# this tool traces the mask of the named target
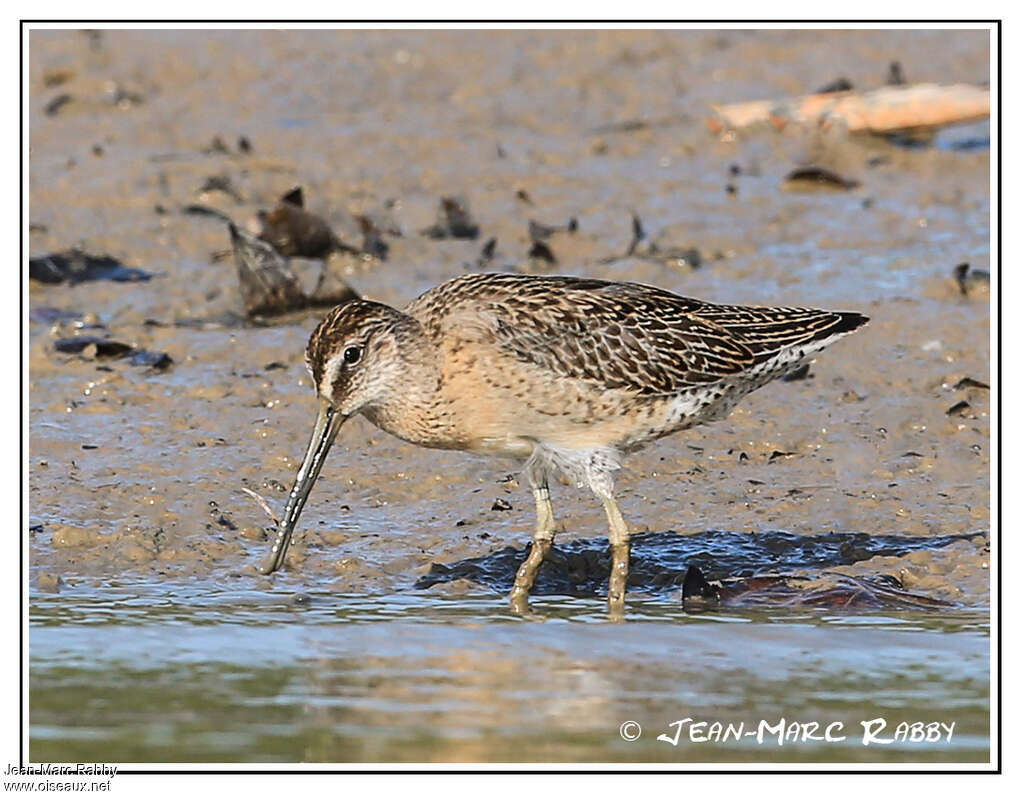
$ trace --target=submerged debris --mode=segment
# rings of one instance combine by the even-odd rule
[[[466,239],[476,239],[479,234],[479,225],[473,220],[469,210],[467,200],[463,197],[449,197],[441,197],[435,223],[421,231],[421,234],[436,240],[449,238]]]
[[[152,275],[140,269],[126,266],[115,258],[105,255],[92,255],[77,249],[73,249],[63,252],[29,258],[29,278],[43,283],[56,284],[66,282],[72,284],[89,281],[106,280],[121,282],[145,281],[151,279]]]

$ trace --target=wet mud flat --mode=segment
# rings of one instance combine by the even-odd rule
[[[815,636],[842,641],[818,668],[819,686],[837,675],[866,626],[902,651],[879,661],[870,684],[903,683],[885,712],[961,697],[969,742],[938,752],[914,748],[899,756],[986,757],[989,575],[989,231],[987,123],[945,130],[928,143],[756,129],[719,137],[703,124],[708,104],[808,92],[841,74],[859,86],[879,85],[897,55],[912,80],[979,83],[987,78],[986,38],[954,32],[763,33],[731,32],[450,33],[34,32],[31,47],[31,255],[39,260],[30,287],[29,523],[33,749],[43,758],[96,757],[97,744],[136,760],[496,760],[490,744],[510,738],[494,721],[520,687],[561,707],[507,749],[524,760],[677,760],[618,739],[618,726],[643,699],[619,675],[652,667],[655,692],[675,707],[693,698],[683,647],[704,634],[735,633],[705,648],[703,683],[738,713],[802,707],[796,661]],[[537,584],[543,623],[512,620],[501,603],[533,528],[533,502],[513,463],[417,449],[356,420],[347,424],[310,500],[286,571],[265,579],[253,568],[271,541],[270,523],[242,487],[282,505],[315,412],[301,351],[322,310],[247,318],[226,224],[216,214],[185,212],[199,204],[246,228],[294,189],[354,252],[329,253],[333,267],[361,295],[398,305],[466,270],[515,270],[641,281],[715,302],[813,305],[864,312],[872,323],[819,357],[802,379],[770,385],[747,398],[727,420],[669,438],[630,458],[618,481],[623,513],[637,528],[630,602],[637,622],[597,633],[605,558],[603,512],[583,493],[554,484],[555,515],[565,528]],[[744,671],[754,665],[734,651],[764,632],[783,678],[731,693],[714,679],[716,656]],[[679,594],[691,565],[726,589],[718,605],[687,612]],[[876,584],[882,602],[861,609],[805,602],[803,596]],[[107,688],[126,676],[162,708],[146,718]],[[302,744],[274,731],[239,731],[271,703]],[[841,185],[787,185],[787,177],[810,163],[840,176]],[[586,682],[587,711],[538,685],[549,673],[570,690]],[[222,723],[202,706],[216,694],[227,704],[250,689],[252,700]],[[316,286],[322,261],[291,258],[306,295]],[[893,754],[818,747],[792,753],[818,759]],[[393,725],[378,746],[361,740],[378,710]],[[458,707],[444,732],[431,731],[447,693]],[[441,652],[420,657],[396,640],[403,634]],[[934,679],[926,702],[910,696],[909,680]],[[96,684],[88,713],[64,698]],[[411,684],[388,715],[388,690],[404,678]],[[230,646],[281,652],[242,662]],[[544,750],[535,736],[559,727],[560,743]],[[114,728],[146,728],[161,714],[153,735],[134,738]],[[852,706],[868,691],[840,678]],[[307,81],[312,64],[335,63],[318,82]],[[964,695],[957,655],[971,666]],[[722,760],[704,747],[685,760]],[[947,652],[927,664],[931,644]]]

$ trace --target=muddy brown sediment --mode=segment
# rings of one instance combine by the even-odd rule
[[[617,483],[626,520],[655,532],[787,532],[811,537],[835,531],[911,538],[985,534],[989,527],[989,392],[961,380],[990,381],[988,291],[962,292],[952,273],[958,262],[989,270],[989,151],[956,143],[988,132],[984,125],[942,132],[932,147],[912,148],[832,133],[760,130],[716,138],[703,124],[708,104],[802,93],[840,72],[859,86],[880,85],[895,53],[916,80],[977,83],[989,77],[985,32],[831,32],[825,48],[819,32],[426,32],[124,31],[104,33],[100,48],[76,30],[31,33],[30,87],[32,256],[82,247],[155,275],[147,283],[30,284],[30,307],[97,316],[109,331],[136,349],[166,352],[175,364],[164,372],[62,355],[53,346],[73,323],[29,322],[30,515],[32,576],[48,587],[139,572],[174,580],[238,577],[255,589],[266,583],[253,569],[268,544],[266,518],[241,487],[282,505],[316,410],[301,354],[317,312],[267,327],[177,324],[242,312],[235,269],[210,257],[230,244],[224,223],[180,212],[200,200],[242,224],[300,183],[329,224],[386,207],[404,234],[388,238],[388,261],[355,263],[345,278],[365,297],[401,305],[433,285],[476,267],[482,241],[497,238],[487,270],[532,270],[647,282],[698,298],[731,303],[808,305],[864,312],[872,323],[819,356],[804,380],[773,384],[748,397],[727,420],[661,441],[631,458]],[[524,544],[533,525],[533,502],[525,485],[507,480],[517,463],[414,448],[357,419],[346,425],[304,512],[283,583],[371,593],[409,589],[432,568]],[[961,604],[988,602],[988,549],[967,542],[851,564],[851,575],[901,574],[907,588]],[[603,512],[587,494],[555,486],[555,508],[568,540],[605,535]],[[444,196],[466,196],[480,233],[477,241],[422,237]],[[784,176],[809,161],[859,184],[846,192],[783,191]],[[529,259],[529,219],[578,219],[578,230],[550,240],[557,265]],[[632,212],[661,250],[700,250],[701,268],[673,258],[622,257],[632,238]],[[251,140],[251,152],[209,150],[213,137]],[[226,175],[238,197],[202,187]],[[50,116],[46,105],[65,91],[75,97]],[[69,75],[55,92],[45,81],[58,70]],[[512,511],[491,511],[497,498]]]

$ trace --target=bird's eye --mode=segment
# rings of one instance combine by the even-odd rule
[[[356,345],[345,349],[343,355],[343,359],[346,364],[351,365],[356,363],[360,360],[362,353],[362,349]]]

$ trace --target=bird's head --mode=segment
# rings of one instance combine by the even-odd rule
[[[407,371],[404,355],[409,341],[418,334],[418,324],[410,317],[386,305],[355,299],[331,310],[311,335],[306,350],[306,363],[319,399],[318,412],[310,440],[280,523],[275,543],[259,569],[265,574],[272,573],[283,565],[294,527],[331,447],[342,425],[351,416],[376,406],[399,394],[403,376]]]

